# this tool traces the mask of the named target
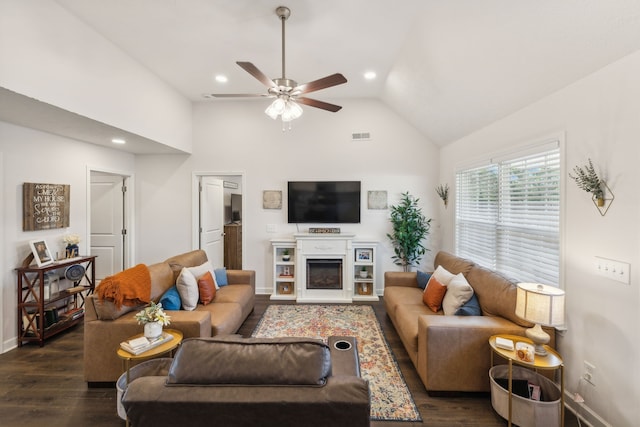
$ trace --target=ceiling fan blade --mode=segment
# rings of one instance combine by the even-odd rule
[[[307,93],[323,89],[342,84],[347,82],[347,80],[341,73],[336,73],[329,76],[310,82],[303,84],[298,86],[292,90],[293,93],[300,94]]]
[[[342,107],[337,105],[309,98],[303,97],[298,97],[293,100],[299,103],[318,108],[333,112],[339,111]]]
[[[246,71],[261,82],[266,86],[272,88],[277,89],[278,87],[277,85],[256,67],[256,66],[249,62],[238,61],[237,64]]]

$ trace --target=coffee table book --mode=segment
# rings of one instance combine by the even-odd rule
[[[167,342],[174,338],[172,334],[165,332],[163,332],[161,336],[155,339],[151,340],[144,338],[147,340],[147,344],[139,345],[135,345],[140,341],[137,341],[141,338],[137,338],[134,340],[125,341],[120,343],[120,347],[124,350],[134,355],[139,355],[149,350]],[[133,344],[132,341],[136,341]]]

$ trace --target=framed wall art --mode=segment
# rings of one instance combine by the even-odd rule
[[[263,190],[263,209],[282,209],[282,191],[276,190]]]

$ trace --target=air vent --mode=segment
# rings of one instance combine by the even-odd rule
[[[370,140],[371,138],[371,136],[369,132],[364,132],[360,133],[352,133],[352,141],[361,141]]]

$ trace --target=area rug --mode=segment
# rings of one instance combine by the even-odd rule
[[[372,307],[365,305],[269,305],[253,333],[252,337],[296,337],[321,338],[326,342],[328,336],[356,336],[362,377],[369,381],[371,400],[371,419],[385,421],[422,421],[416,406],[395,359],[383,334]]]

